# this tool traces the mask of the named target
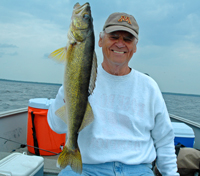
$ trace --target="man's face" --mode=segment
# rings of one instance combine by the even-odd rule
[[[120,65],[128,66],[128,63],[133,55],[134,52],[135,54],[137,47],[136,49],[135,37],[131,34],[129,32],[123,31],[114,31],[116,32],[109,33],[105,33],[104,37],[99,39],[99,46],[102,47],[103,54],[104,58],[104,61],[102,61],[106,64],[117,65],[121,66]]]

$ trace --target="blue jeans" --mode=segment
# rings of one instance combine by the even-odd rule
[[[131,165],[127,165],[119,162],[107,162],[109,163],[97,164],[83,164],[82,172],[81,176],[154,176],[153,172],[151,169],[152,165],[150,164]],[[68,166],[60,172],[58,176],[79,176],[81,175],[74,172],[73,172],[69,166]]]

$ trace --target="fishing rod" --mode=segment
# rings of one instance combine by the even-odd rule
[[[21,143],[16,141],[11,140],[0,136],[0,140],[1,139],[7,140],[4,142],[4,144],[9,141],[12,142],[22,145],[20,146],[23,148],[27,146],[30,147],[41,150],[51,153],[56,154],[56,155],[60,153],[58,153],[54,152],[40,148],[26,144]]]

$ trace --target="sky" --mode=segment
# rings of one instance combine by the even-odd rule
[[[85,1],[81,0],[77,1],[70,0],[0,0],[0,79],[54,83],[63,83],[64,66],[48,58],[48,55],[55,50],[66,45],[67,41],[67,32],[69,28],[71,16],[74,4],[78,1],[82,6],[85,2],[89,2],[91,6],[95,36],[95,50],[97,54],[98,64],[101,64],[103,58],[101,49],[98,45],[99,34],[102,30],[105,21],[110,14],[114,12],[125,12],[133,15],[139,25],[139,41],[137,45],[137,51],[133,56],[129,64],[129,66],[141,72],[149,74],[158,84],[162,92],[167,92],[191,94],[200,94],[200,1],[198,0],[105,0],[91,0]]]

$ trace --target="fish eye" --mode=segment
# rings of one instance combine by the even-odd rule
[[[87,14],[85,14],[84,13],[83,18],[88,19],[91,17]]]

